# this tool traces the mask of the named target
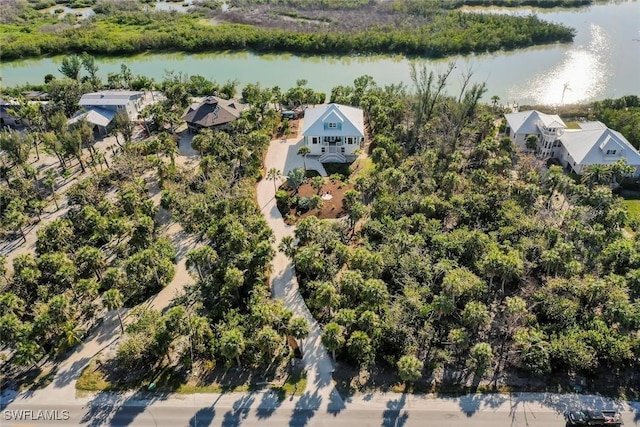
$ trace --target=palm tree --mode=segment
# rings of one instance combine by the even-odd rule
[[[405,387],[407,387],[409,383],[414,382],[422,376],[422,372],[424,365],[419,359],[412,355],[405,355],[400,358],[397,363],[398,373],[400,377],[405,383]]]
[[[319,195],[324,184],[324,178],[321,176],[316,176],[312,178],[311,179],[311,186],[316,190],[318,195]]]
[[[170,158],[171,165],[175,167],[175,157],[180,154],[177,144],[173,138],[166,132],[161,132],[158,138],[160,145],[160,150],[162,154]]]
[[[584,168],[583,176],[581,180],[585,184],[590,188],[598,184],[607,184],[611,182],[613,175],[611,168],[608,166],[600,164],[593,164]]]
[[[309,147],[305,145],[298,149],[297,154],[302,156],[303,160],[303,165],[305,173],[306,176],[306,156],[311,153],[311,151]]]
[[[292,317],[289,322],[289,332],[296,340],[301,340],[305,339],[308,335],[310,331],[309,325],[306,319],[301,317]],[[302,349],[303,350],[302,346],[302,342],[300,341],[300,349],[302,353]]]
[[[108,310],[116,310],[117,315],[120,323],[121,331],[124,335],[124,328],[123,323],[120,312],[120,309],[123,305],[123,301],[121,293],[118,289],[110,289],[103,294],[103,302],[105,306]]]
[[[233,328],[222,333],[220,341],[220,350],[224,357],[225,357],[229,360],[235,359],[239,367],[241,364],[240,357],[245,350],[246,344],[241,331],[237,328]]]
[[[492,106],[494,110],[497,108],[500,97],[496,95],[495,95],[491,97]]]
[[[55,172],[53,169],[49,169],[45,172],[45,176],[44,183],[51,191],[52,197],[55,203],[56,207],[56,211],[60,209],[58,204],[56,195],[55,190],[56,179]]]
[[[273,181],[274,189],[274,193],[278,192],[277,191],[276,182],[281,176],[281,171],[276,168],[272,168],[268,170],[267,175],[267,179]]]
[[[538,143],[538,136],[533,134],[532,135],[528,135],[525,140],[525,147],[530,151],[535,151],[537,147]]]
[[[345,342],[344,332],[343,327],[335,323],[330,323],[325,326],[324,332],[321,338],[322,343],[327,349],[327,350],[331,351],[334,362],[336,361],[336,350],[338,350],[344,346]]]
[[[64,324],[63,329],[64,336],[63,347],[70,348],[82,342],[81,336],[83,331],[79,328],[73,322],[69,321]]]

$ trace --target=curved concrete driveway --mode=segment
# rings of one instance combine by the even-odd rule
[[[321,342],[322,330],[310,312],[298,290],[298,285],[293,265],[285,255],[277,251],[277,247],[284,236],[293,236],[295,228],[285,224],[281,215],[276,206],[273,181],[264,179],[257,184],[257,199],[262,213],[275,235],[275,241],[274,246],[277,253],[273,261],[273,268],[271,280],[271,287],[273,296],[284,301],[286,307],[293,311],[294,315],[306,318],[309,323],[310,331],[308,336],[302,343],[303,357],[308,379],[305,395],[314,402],[314,406],[318,407],[325,406],[329,409],[336,409],[344,406],[343,401],[335,389],[332,378],[333,364],[331,359]],[[297,138],[285,140],[276,140],[272,141],[265,159],[265,170],[275,168],[281,171],[282,177],[276,184],[281,184],[289,171],[297,167],[302,167],[302,158],[296,154],[300,144]],[[326,172],[317,158],[306,158],[307,170],[316,169],[321,175],[326,176]]]

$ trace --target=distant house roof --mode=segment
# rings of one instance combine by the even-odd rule
[[[343,122],[343,129],[341,133],[348,133],[351,135],[364,137],[364,117],[363,110],[354,107],[334,103],[318,107],[307,109],[305,115],[302,134],[306,135],[310,132],[316,132],[321,130],[321,123],[331,120],[335,120]],[[350,130],[344,125],[345,121],[353,127]]]
[[[515,113],[507,114],[506,113],[505,118],[509,127],[513,130],[514,134],[534,134],[539,133],[538,124],[540,123],[547,128],[566,128],[566,126],[562,120],[558,115],[550,115],[533,110]]]
[[[191,105],[183,116],[183,118],[188,124],[206,128],[223,125],[238,119],[243,111],[243,106],[236,101],[223,99],[215,96],[211,96],[206,98],[203,102]]]
[[[143,92],[137,91],[101,91],[103,92],[90,93],[82,95],[79,104],[82,106],[95,106],[118,105],[126,105],[129,100],[134,97],[139,97],[143,96]]]
[[[49,100],[49,96],[47,92],[41,91],[26,91],[21,93],[29,100],[32,101],[47,101]]]
[[[0,98],[0,106],[13,106],[18,105],[18,102],[14,100],[10,101],[8,101],[2,98]]]
[[[84,111],[80,111],[75,114],[68,122],[69,125],[75,124],[82,119],[86,119],[89,123],[103,127],[107,127],[111,121],[115,118],[116,112],[97,107],[92,107]]]
[[[626,158],[628,164],[633,165],[640,165],[640,154],[620,132],[607,128],[602,122],[586,122],[580,124],[580,130],[567,130],[560,138],[560,140],[575,162],[584,166],[594,164],[608,164],[613,163],[622,158]],[[621,157],[606,156],[606,150],[615,150],[622,153]]]

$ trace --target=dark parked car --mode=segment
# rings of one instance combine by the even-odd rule
[[[579,410],[577,411],[571,411],[565,414],[566,422],[566,426],[605,426],[618,427],[624,424],[621,419],[620,413],[614,410]]]

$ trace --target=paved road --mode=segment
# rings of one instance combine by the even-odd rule
[[[329,413],[319,414],[312,410],[279,410],[269,415],[256,410],[207,408],[202,408],[195,417],[196,411],[192,408],[168,408],[164,407],[152,408],[124,407],[109,418],[92,425],[121,427],[128,426],[169,426],[173,427],[186,426],[200,427],[209,426],[271,426],[275,427],[290,426],[328,426],[332,427],[397,426],[409,427],[414,426],[469,426],[478,427],[525,426],[535,427],[564,426],[561,417],[552,413],[544,413],[529,417],[529,423],[523,415],[513,420],[508,413],[482,413],[470,418],[461,413],[455,413],[444,411],[407,410],[372,411],[363,409],[346,411],[335,416]],[[24,422],[10,422],[3,418],[2,426],[43,426],[84,425],[85,412],[80,408],[70,410],[69,420],[39,421],[35,422],[29,420],[39,416],[38,413],[27,413]],[[59,408],[43,407],[54,417],[63,418],[64,414]],[[20,416],[19,410],[12,410],[8,417]]]
[[[579,404],[579,400],[595,407],[620,408],[626,426],[640,426],[640,404],[629,405],[625,403],[608,401],[597,396],[581,396],[544,394],[500,395],[475,395],[438,399],[421,396],[407,396],[399,394],[378,394],[347,399],[343,402],[323,402],[320,396],[308,393],[280,402],[274,393],[258,392],[249,394],[240,394],[175,396],[151,401],[134,400],[129,396],[101,396],[76,400],[71,403],[61,404],[15,401],[2,411],[1,426],[55,426],[84,425],[96,427],[109,426],[191,426],[195,427],[214,426],[236,427],[241,426],[301,426],[360,427],[369,426],[392,427],[430,426],[473,427],[543,427],[564,426],[562,415],[568,405]],[[42,420],[48,417],[54,420]]]

